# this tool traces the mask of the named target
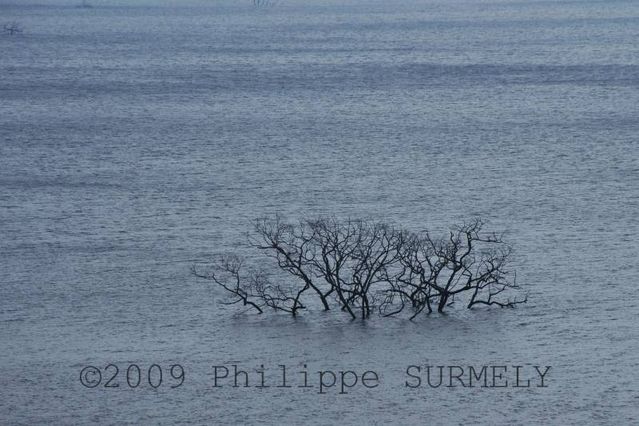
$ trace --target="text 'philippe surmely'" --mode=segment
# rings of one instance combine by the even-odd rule
[[[212,365],[212,384],[214,388],[313,388],[320,394],[331,392],[345,395],[356,388],[374,389],[382,385],[383,371],[374,370],[328,369],[310,370],[305,363],[302,367],[292,367],[282,364],[270,369],[262,365],[256,368],[243,367],[237,364]],[[424,388],[545,388],[549,387],[548,376],[552,366],[524,365],[481,365],[473,366],[451,365],[408,365],[403,372],[402,386],[409,389]]]

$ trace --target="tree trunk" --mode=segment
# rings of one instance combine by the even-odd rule
[[[447,293],[441,294],[438,306],[438,312],[441,313],[442,313],[447,303],[449,296]]]

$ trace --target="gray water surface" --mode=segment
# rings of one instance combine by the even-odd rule
[[[22,35],[0,37],[0,418],[1,424],[177,424],[562,424],[631,424],[639,422],[639,265],[639,3],[631,1],[401,1],[393,2],[281,1],[274,7],[255,9],[249,0],[234,2],[95,4],[93,8],[78,8],[74,2],[33,5],[0,1],[0,23],[16,20],[26,28]],[[243,234],[251,218],[278,212],[293,218],[323,214],[384,219],[415,229],[441,229],[479,214],[514,245],[517,280],[529,293],[529,303],[514,309],[452,309],[448,315],[354,321],[339,312],[307,312],[297,319],[272,313],[260,316],[218,303],[226,296],[211,284],[190,276],[189,267],[218,251],[243,250]],[[346,395],[303,389],[212,388],[211,365],[235,363],[251,368],[286,364],[292,368],[377,370],[384,383],[377,389],[358,389]],[[547,388],[405,388],[404,368],[408,365],[551,365]],[[77,380],[84,365],[182,364],[188,375],[180,388],[86,389]]]

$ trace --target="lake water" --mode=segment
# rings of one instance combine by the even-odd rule
[[[73,2],[34,5],[1,0],[0,23],[18,21],[25,32],[0,40],[0,424],[82,424],[86,423],[183,424],[630,424],[639,422],[639,242],[639,2],[629,1],[279,1],[275,6],[256,8],[251,1],[100,3],[82,9]],[[243,234],[251,218],[278,212],[293,218],[326,214],[384,219],[415,229],[438,229],[480,215],[514,245],[517,280],[529,294],[529,303],[514,309],[452,309],[447,315],[350,321],[342,312],[307,312],[297,319],[272,313],[260,316],[218,303],[226,296],[211,284],[190,276],[189,267],[217,251],[243,250]],[[314,389],[212,387],[212,365],[235,364],[251,369],[287,364],[291,369],[376,370],[382,378],[379,388],[320,394]],[[405,366],[410,365],[496,365],[551,366],[545,388],[405,388]],[[91,364],[103,369],[109,363],[140,366],[182,364],[187,375],[182,387],[84,388],[79,381],[80,370]]]

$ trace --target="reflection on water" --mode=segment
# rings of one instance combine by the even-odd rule
[[[0,149],[1,374],[0,413],[10,423],[102,421],[172,423],[179,419],[194,423],[301,423],[315,424],[376,422],[453,424],[461,422],[487,423],[628,423],[636,413],[636,374],[628,369],[637,364],[637,291],[638,171],[637,135],[639,6],[631,2],[406,2],[392,4],[355,2],[300,5],[289,1],[260,11],[236,1],[188,7],[116,7],[0,6],[1,15],[25,25],[21,36],[0,37],[1,62]],[[514,245],[518,280],[530,290],[530,303],[515,310],[455,310],[410,322],[403,319],[352,321],[338,312],[312,312],[295,319],[275,314],[256,316],[216,303],[225,295],[189,275],[189,266],[213,252],[237,248],[249,219],[278,211],[292,217],[323,214],[388,219],[414,229],[441,228],[479,214],[496,230],[505,229]],[[248,366],[308,365],[310,369],[375,369],[387,385],[346,395],[210,388],[210,365],[236,361]],[[467,365],[501,364],[552,365],[548,389],[404,389],[403,370],[408,364]],[[180,389],[93,391],[82,388],[76,378],[84,364],[181,362],[188,375]]]

